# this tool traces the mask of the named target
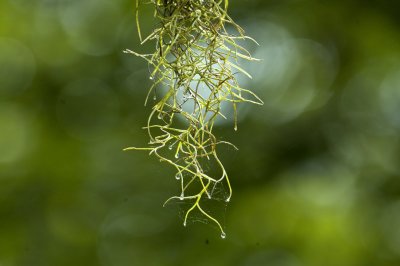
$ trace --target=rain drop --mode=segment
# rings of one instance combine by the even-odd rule
[[[177,173],[175,176],[175,177],[178,181],[181,177],[181,173]]]
[[[221,234],[221,238],[224,239],[226,238],[226,236],[225,232],[222,232]]]

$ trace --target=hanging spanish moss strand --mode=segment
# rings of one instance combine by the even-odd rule
[[[229,202],[232,195],[232,190],[227,173],[217,153],[217,147],[221,144],[234,145],[228,142],[220,141],[213,133],[214,123],[219,116],[226,118],[220,109],[223,103],[228,102],[233,105],[234,127],[237,131],[237,103],[246,102],[262,105],[262,101],[251,91],[243,88],[237,83],[236,74],[242,74],[251,77],[238,63],[238,59],[255,60],[248,51],[237,43],[238,40],[252,39],[244,35],[243,29],[232,20],[227,13],[228,1],[204,0],[152,0],[147,2],[137,1],[137,11],[143,3],[154,5],[154,16],[159,20],[158,27],[143,40],[137,13],[138,31],[142,44],[151,41],[157,45],[153,54],[139,54],[130,50],[124,51],[147,60],[150,67],[150,78],[153,82],[145,102],[152,96],[156,97],[156,88],[167,88],[166,92],[157,99],[148,118],[147,130],[150,140],[148,148],[129,147],[124,150],[147,150],[162,162],[167,162],[176,169],[175,179],[179,180],[181,193],[168,199],[166,203],[173,199],[188,201],[190,204],[184,215],[184,226],[192,210],[197,209],[206,217],[217,225],[221,231],[221,236],[225,237],[225,233],[219,221],[202,207],[202,199],[207,198],[212,199],[215,186],[224,182],[229,191],[224,201]],[[220,168],[220,174],[212,177],[203,167],[211,161]]]

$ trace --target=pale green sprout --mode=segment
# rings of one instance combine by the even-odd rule
[[[238,59],[255,60],[245,48],[238,44],[236,40],[256,40],[244,35],[243,29],[232,20],[227,13],[228,0],[154,0],[144,1],[136,0],[136,20],[141,44],[151,41],[156,41],[156,51],[151,54],[140,54],[130,50],[124,51],[146,60],[151,68],[150,79],[154,81],[146,98],[145,105],[153,92],[156,97],[155,88],[162,86],[166,87],[167,91],[152,108],[146,127],[150,140],[148,148],[129,147],[124,150],[147,150],[162,162],[167,162],[176,169],[176,179],[180,180],[181,195],[169,198],[164,204],[174,199],[192,202],[184,216],[185,227],[190,213],[197,208],[202,214],[217,225],[221,232],[221,237],[225,239],[226,235],[219,221],[201,207],[201,200],[205,197],[211,200],[215,185],[225,182],[230,192],[224,201],[229,202],[232,195],[232,190],[227,173],[217,154],[217,145],[226,144],[238,149],[232,143],[220,141],[212,133],[217,116],[226,117],[221,112],[221,103],[226,102],[232,103],[234,115],[234,129],[237,130],[237,103],[246,102],[262,105],[262,100],[249,90],[240,87],[235,76],[238,72],[252,78],[246,71],[239,66]],[[154,15],[159,21],[158,27],[143,40],[139,22],[139,9],[142,4],[150,4],[154,6]],[[221,175],[213,178],[204,170],[203,159],[215,161],[221,171]],[[227,32],[228,25],[237,32],[234,36]],[[201,88],[209,90],[207,97],[200,93]],[[189,188],[194,189],[197,183],[198,193],[189,193]],[[179,92],[184,97],[178,97]]]

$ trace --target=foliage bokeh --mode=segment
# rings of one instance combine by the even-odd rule
[[[400,182],[399,178],[400,84],[400,21],[397,15],[399,4],[382,1],[338,1],[324,2],[313,0],[230,1],[230,15],[261,45],[247,47],[261,62],[244,65],[255,78],[238,77],[242,85],[256,91],[266,104],[262,108],[244,104],[239,107],[239,130],[234,132],[231,121],[220,121],[217,127],[218,135],[239,147],[239,152],[227,148],[220,157],[230,174],[234,194],[229,205],[220,204],[227,238],[222,240],[213,224],[203,224],[200,216],[186,227],[181,226],[182,217],[177,215],[183,208],[177,204],[163,208],[162,204],[177,188],[173,170],[142,153],[122,153],[124,146],[145,144],[148,140],[143,130],[150,108],[143,105],[150,82],[148,68],[144,62],[122,53],[125,48],[145,53],[154,49],[151,45],[140,46],[135,26],[134,1],[78,0],[4,0],[0,5],[0,265],[187,265],[269,265],[273,266],[314,265],[400,265]],[[150,8],[141,17],[144,32],[150,32],[155,23]]]

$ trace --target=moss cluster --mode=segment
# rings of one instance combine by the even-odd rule
[[[209,219],[217,224],[221,231],[221,236],[226,236],[219,221],[202,208],[201,204],[203,197],[212,198],[214,186],[225,181],[230,193],[225,200],[230,201],[232,191],[227,173],[217,154],[217,147],[221,144],[233,145],[229,142],[221,141],[212,133],[217,116],[226,117],[221,111],[221,105],[225,102],[231,103],[234,111],[234,129],[237,130],[237,104],[243,102],[262,104],[261,100],[249,90],[243,88],[237,83],[236,75],[240,73],[250,77],[248,73],[238,65],[238,59],[255,60],[245,48],[238,44],[238,40],[252,39],[244,35],[243,29],[232,20],[227,13],[228,1],[204,0],[152,0],[145,3],[154,5],[154,15],[159,22],[155,30],[148,36],[142,40],[138,16],[137,21],[140,36],[142,43],[153,41],[157,44],[153,54],[139,54],[130,50],[124,51],[145,59],[151,68],[150,78],[153,82],[146,99],[146,103],[157,87],[167,88],[167,92],[156,101],[149,116],[147,130],[150,138],[149,147],[145,148],[130,147],[125,150],[148,150],[161,161],[169,163],[176,169],[176,178],[180,180],[181,194],[166,200],[177,199],[190,201],[191,205],[186,212],[184,219],[185,226],[189,215],[196,208]],[[204,168],[204,163],[208,160],[212,160],[220,167],[221,175],[216,177],[211,176]],[[144,2],[137,0],[137,11]]]

